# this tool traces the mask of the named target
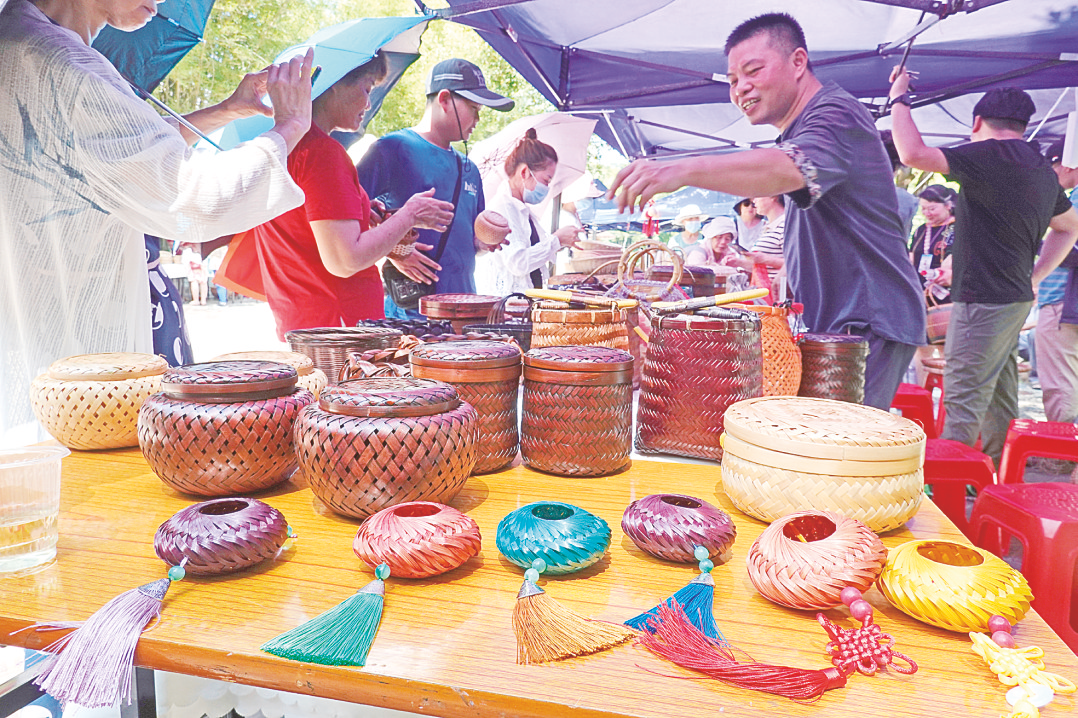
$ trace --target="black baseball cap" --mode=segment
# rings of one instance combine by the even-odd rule
[[[427,96],[446,90],[472,101],[499,111],[509,111],[514,107],[515,101],[488,90],[483,74],[478,66],[466,60],[455,58],[441,61],[433,68],[428,85]]]
[[[1031,97],[1025,92],[1017,88],[1010,87],[990,89],[976,104],[973,111],[973,116],[1017,121],[1027,125],[1035,110],[1035,106]]]

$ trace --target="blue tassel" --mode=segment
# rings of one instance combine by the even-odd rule
[[[681,608],[692,625],[709,638],[726,645],[726,640],[718,628],[713,614],[714,582],[710,573],[704,572],[661,604],[671,608]],[[638,630],[654,633],[654,623],[658,618],[660,605],[649,610],[624,622],[628,626]]]

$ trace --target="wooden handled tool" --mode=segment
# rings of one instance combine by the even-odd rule
[[[539,289],[525,289],[524,294],[529,297],[537,299],[544,299],[568,302],[578,302],[586,304],[608,307],[614,305],[622,309],[631,309],[638,306],[639,302],[634,299],[617,299],[579,292],[561,290]]]
[[[651,305],[651,312],[658,314],[664,314],[688,312],[703,308],[747,301],[768,295],[768,289],[759,288],[738,292],[729,293],[674,302],[656,302]]]

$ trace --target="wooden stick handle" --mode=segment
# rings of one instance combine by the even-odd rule
[[[568,302],[572,301],[587,304],[608,307],[612,305],[622,309],[630,309],[638,306],[638,301],[634,299],[616,299],[584,293],[564,290],[538,289],[525,289],[524,294],[533,298]]]
[[[759,288],[736,292],[675,302],[656,302],[652,304],[652,311],[657,313],[664,314],[693,311],[697,309],[746,301],[766,296],[769,293],[767,289]]]

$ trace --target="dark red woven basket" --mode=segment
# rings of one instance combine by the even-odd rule
[[[802,362],[801,382],[798,392],[799,396],[837,400],[860,404],[864,403],[865,379],[865,364],[869,349],[867,341],[859,336],[851,335],[806,334],[801,337],[798,343],[801,350]]]
[[[706,459],[721,459],[720,437],[723,431],[723,415],[728,407],[735,402],[762,395],[761,319],[754,313],[740,310],[727,310],[727,317],[661,317],[654,321],[645,359],[638,406],[636,448],[645,453],[663,452]]]
[[[182,492],[202,496],[227,496],[264,490],[288,479],[298,467],[292,441],[293,423],[303,408],[315,400],[309,390],[296,388],[297,374],[295,367],[275,362],[249,361],[223,361],[183,366],[166,371],[162,378],[162,392],[149,397],[139,412],[138,427],[139,445],[152,470],[168,485]]]
[[[413,377],[440,380],[455,386],[459,397],[473,406],[479,415],[480,425],[476,464],[473,472],[477,474],[493,472],[509,466],[516,457],[519,446],[517,400],[521,371],[521,352],[516,346],[502,342],[488,341],[462,341],[423,345],[414,349],[410,356]]]
[[[555,346],[533,349],[524,355],[524,387],[521,429],[521,455],[525,465],[538,470],[566,476],[601,476],[621,470],[630,464],[632,412],[632,355],[622,350],[596,346]]]
[[[421,500],[448,503],[464,486],[474,467],[477,456],[479,419],[474,407],[460,400],[453,386],[436,380],[401,377],[350,380],[324,390],[317,404],[307,407],[295,423],[295,446],[301,470],[314,494],[335,512],[363,519],[386,507],[400,503]]]

